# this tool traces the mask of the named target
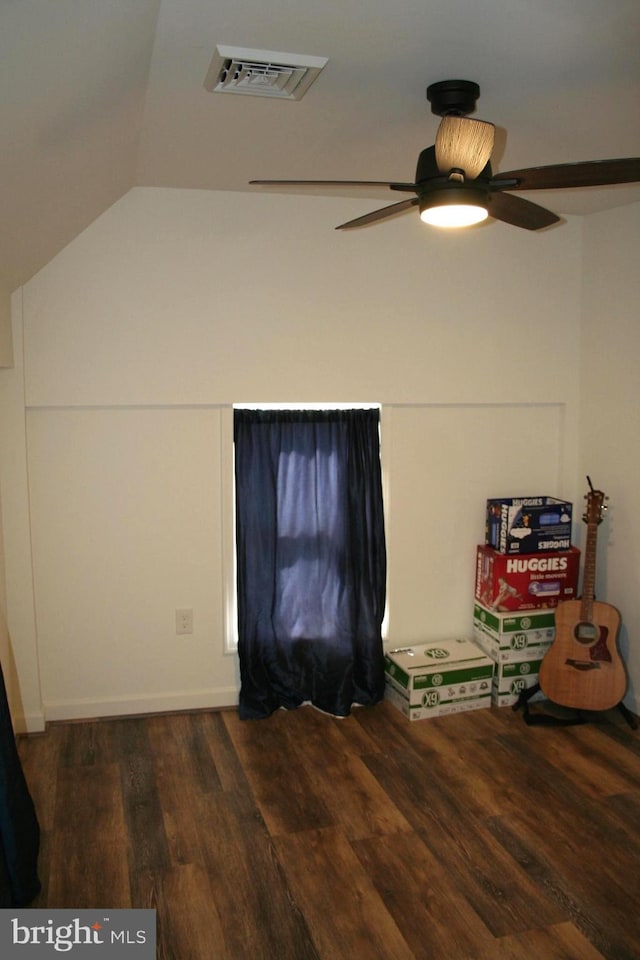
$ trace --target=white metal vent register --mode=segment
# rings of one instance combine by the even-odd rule
[[[211,62],[204,84],[205,88],[211,92],[228,93],[299,100],[326,64],[327,58],[291,54],[218,45]]]

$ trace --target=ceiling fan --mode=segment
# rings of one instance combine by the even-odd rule
[[[418,158],[414,183],[342,180],[251,180],[250,184],[304,186],[386,186],[392,190],[415,195],[339,225],[336,229],[350,229],[383,220],[417,206],[422,220],[437,226],[467,226],[490,217],[527,230],[538,230],[560,221],[556,214],[522,197],[513,195],[513,191],[561,189],[640,182],[640,158],[631,158],[569,163],[527,168],[493,175],[490,161],[494,140],[494,124],[468,117],[475,109],[481,90],[475,82],[463,80],[447,80],[429,85],[426,92],[433,113],[441,118],[434,145],[423,149]]]

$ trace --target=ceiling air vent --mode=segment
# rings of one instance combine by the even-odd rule
[[[207,91],[297,100],[301,99],[313,81],[327,63],[327,58],[291,54],[218,45],[211,62],[204,84]]]

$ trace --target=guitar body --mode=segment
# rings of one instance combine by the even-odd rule
[[[539,676],[540,687],[547,698],[557,704],[571,708],[597,711],[609,709],[618,705],[625,695],[627,684],[626,669],[618,651],[617,640],[621,619],[618,610],[612,605],[594,600],[589,605],[589,620],[584,619],[584,605],[579,599],[559,603],[555,612],[556,629],[554,641],[542,661]]]

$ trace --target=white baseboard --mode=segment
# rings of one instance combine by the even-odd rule
[[[182,692],[174,691],[156,695],[147,695],[128,697],[106,698],[101,700],[91,699],[81,699],[66,701],[49,701],[44,704],[44,718],[48,722],[66,720],[91,719],[106,717],[203,709],[213,709],[225,707],[234,707],[238,701],[238,689],[233,687],[210,690]]]
[[[25,715],[18,715],[13,718],[13,726],[15,734],[31,734],[44,732],[46,728],[45,714],[41,712]]]

